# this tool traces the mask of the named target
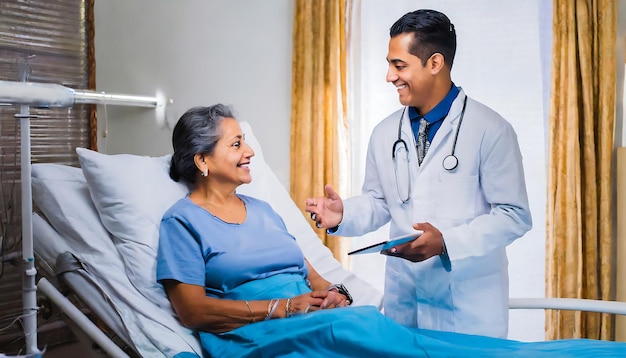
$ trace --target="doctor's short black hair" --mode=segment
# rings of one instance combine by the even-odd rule
[[[408,33],[413,34],[413,40],[408,52],[420,58],[424,67],[429,58],[436,53],[441,53],[451,70],[456,50],[456,35],[454,26],[446,15],[438,11],[427,9],[420,9],[404,15],[394,23],[390,29],[390,37],[394,37],[401,34]]]
[[[172,138],[172,143],[174,151],[171,161],[170,172],[170,176],[173,180],[178,181],[182,179],[191,184],[196,182],[199,171],[194,162],[194,156],[199,153],[208,154],[212,154],[218,141],[222,135],[221,124],[225,118],[234,118],[233,111],[230,107],[222,104],[218,104],[208,107],[194,107],[186,111],[179,119],[173,131]]]

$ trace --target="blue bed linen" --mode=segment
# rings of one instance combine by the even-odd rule
[[[579,339],[538,342],[524,342],[479,336],[404,327],[383,315],[373,306],[361,306],[318,311],[289,318],[257,322],[219,335],[199,331],[199,336],[206,355],[212,357],[368,357],[372,356],[397,357],[606,357],[626,357],[626,343]],[[263,299],[293,296],[309,290],[299,274],[283,274],[245,284],[232,291],[232,299]],[[182,353],[178,358],[186,357]]]

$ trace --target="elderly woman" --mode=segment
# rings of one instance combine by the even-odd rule
[[[160,230],[160,243],[158,269],[158,280],[163,283],[175,310],[184,325],[216,333],[228,331],[248,323],[343,306],[350,304],[348,291],[341,285],[332,285],[318,274],[304,257],[293,236],[289,234],[282,219],[266,202],[236,193],[236,188],[251,181],[249,163],[255,152],[246,142],[238,123],[227,106],[218,105],[211,107],[195,107],[183,115],[173,132],[174,151],[170,172],[171,177],[177,181],[181,179],[193,185],[191,193],[173,206],[163,217]],[[245,300],[253,292],[255,299]]]
[[[273,357],[282,356],[299,357],[318,356],[337,357],[383,356],[404,357],[439,356],[539,356],[543,354],[588,352],[590,356],[618,354],[626,357],[626,346],[611,342],[586,341],[525,343],[499,339],[417,329],[404,327],[384,316],[374,306],[348,307],[352,299],[342,284],[332,284],[320,276],[308,262],[279,215],[266,202],[236,193],[237,186],[252,181],[248,165],[255,152],[246,144],[244,134],[229,108],[219,105],[192,108],[181,117],[173,132],[173,148],[170,175],[176,181],[183,180],[192,186],[191,192],[172,206],[164,215],[161,222],[157,269],[157,280],[163,284],[173,307],[182,324],[197,331],[206,356],[260,356]]]

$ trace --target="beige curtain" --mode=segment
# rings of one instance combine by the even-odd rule
[[[340,154],[340,128],[344,125],[346,114],[346,33],[345,26],[346,0],[296,0],[295,7],[293,42],[291,132],[291,159],[290,192],[293,199],[305,215],[309,215],[303,211],[305,198],[324,195],[324,185],[328,183],[338,190],[340,173],[347,170],[339,166]],[[346,260],[346,246],[340,238],[328,238],[324,230],[315,228],[314,224],[310,219],[309,222],[336,258],[345,264]]]
[[[613,208],[611,193],[612,172],[611,168],[615,119],[616,31],[616,2],[612,0],[553,0],[553,53],[550,114],[549,119],[549,154],[546,265],[546,297],[582,298],[612,300],[614,283],[612,267],[614,247],[611,221]],[[613,331],[611,315],[565,311],[547,311],[546,316],[546,339],[575,338],[612,339]]]

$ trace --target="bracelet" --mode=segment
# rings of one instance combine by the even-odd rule
[[[254,323],[256,322],[256,320],[249,304],[248,300],[245,300],[245,303],[250,313],[251,319],[253,324]]]
[[[278,299],[271,299],[268,305],[268,312],[266,317],[265,320],[270,320],[276,309],[280,300]]]
[[[291,317],[291,311],[290,313],[291,307],[291,298],[287,299],[287,300],[285,308],[286,312],[286,318]]]

